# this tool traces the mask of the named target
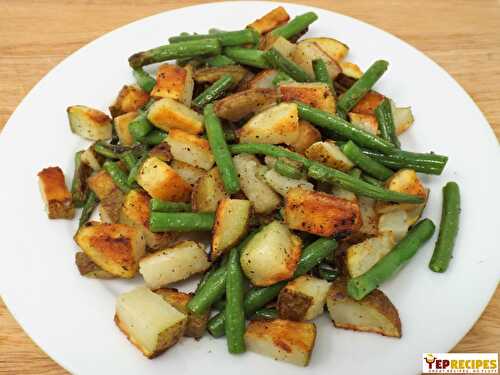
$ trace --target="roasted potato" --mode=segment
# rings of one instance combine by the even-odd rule
[[[326,237],[349,234],[358,230],[361,226],[361,216],[360,209],[358,204],[344,199],[338,198],[332,195],[319,192],[311,191],[301,188],[295,188],[288,191],[285,201],[285,211],[284,215],[285,221],[289,228],[306,232],[320,236]]]
[[[172,129],[180,129],[192,134],[198,134],[203,132],[203,116],[185,105],[170,98],[163,98],[152,104],[148,112],[148,120],[157,127],[168,132]]]
[[[91,278],[102,279],[111,279],[115,277],[115,276],[104,270],[94,263],[88,255],[83,252],[79,251],[79,252],[75,253],[75,263],[78,269],[79,273],[83,276]]]
[[[193,166],[208,170],[212,168],[215,162],[209,143],[206,139],[177,129],[172,129],[169,133],[165,140],[170,147],[170,151],[174,159],[187,163]]]
[[[237,244],[248,232],[249,222],[251,211],[251,203],[247,200],[226,198],[219,201],[218,206],[216,211],[215,222],[212,232],[212,237],[210,255],[210,260],[213,261]]]
[[[371,90],[357,103],[355,107],[352,108],[351,112],[360,114],[373,115],[375,114],[375,110],[385,98],[383,95],[375,91]]]
[[[304,40],[304,41],[298,43],[296,47],[292,52],[290,58],[297,64],[311,77],[315,77],[312,65],[312,61],[316,59],[323,59],[327,66],[328,71],[333,80],[341,71],[341,69],[336,61],[329,56],[316,42]]]
[[[248,89],[273,89],[274,91],[274,86],[272,82],[278,73],[278,71],[273,69],[267,69],[263,70],[254,76],[248,83]]]
[[[280,36],[281,37],[268,38],[266,41],[267,44],[265,48],[266,49],[274,48],[275,49],[282,55],[287,58],[290,58],[292,54],[296,47],[296,44],[292,43],[288,40]]]
[[[129,128],[129,124],[138,116],[138,112],[134,111],[133,112],[129,112],[118,116],[114,118],[114,126],[118,137],[121,144],[125,146],[132,146],[135,142],[133,137],[130,133]]]
[[[163,288],[153,291],[159,295],[172,306],[180,312],[187,316],[187,324],[184,332],[184,336],[198,339],[202,337],[205,332],[210,313],[209,311],[203,314],[195,314],[190,311],[187,306],[193,295],[191,294],[180,292],[175,289]]]
[[[343,74],[348,77],[354,78],[355,79],[359,79],[363,74],[362,70],[359,67],[359,66],[353,63],[346,61],[340,61],[338,62]]]
[[[348,171],[353,168],[354,164],[347,157],[335,143],[334,141],[330,140],[323,141],[317,142],[313,144],[305,150],[305,156],[309,159],[317,161],[326,165],[330,167],[344,171]]]
[[[190,198],[192,188],[176,171],[163,161],[155,157],[150,157],[141,165],[137,178],[137,183],[154,198],[169,201],[188,201]]]
[[[93,144],[82,153],[80,158],[82,163],[86,164],[87,165],[94,171],[98,171],[101,169],[101,165],[104,161],[104,157],[96,152],[94,148],[94,144]]]
[[[379,221],[379,217],[375,210],[375,200],[367,197],[359,196],[359,203],[362,221],[362,225],[358,232],[368,236],[374,236],[378,234]]]
[[[402,238],[406,236],[410,225],[409,226],[408,213],[404,210],[396,210],[380,215],[378,223],[378,231],[381,233],[387,232],[391,232],[394,237],[396,242],[399,242]]]
[[[214,167],[203,175],[197,182],[194,187],[191,201],[193,210],[199,212],[215,212],[217,208],[219,201],[227,197],[221,177],[217,167]]]
[[[233,78],[235,86],[248,74],[248,70],[243,67],[239,65],[227,65],[229,66],[217,67],[211,67],[203,68],[195,70],[194,75],[194,80],[198,83],[212,83],[218,80],[225,75],[229,75]]]
[[[373,267],[377,262],[390,252],[396,243],[394,236],[392,232],[382,232],[376,237],[369,238],[360,243],[351,246],[347,249],[346,258],[346,265],[350,276],[354,278],[363,274]]]
[[[427,191],[414,170],[410,169],[401,169],[388,179],[385,183],[385,188],[392,191],[418,196],[425,199],[427,198]],[[421,205],[419,204],[399,203],[378,201],[375,208],[377,212],[381,214],[401,209],[406,210],[411,210]]]
[[[99,211],[100,217],[102,222],[107,223],[115,223],[119,222],[121,209],[122,209],[122,204],[124,200],[124,195],[122,191],[118,189],[114,189],[100,201],[99,206]]]
[[[300,366],[307,366],[309,362],[314,345],[316,336],[316,326],[312,323],[296,322],[278,319],[273,320],[257,320],[251,321],[247,327],[245,334],[245,343],[248,350],[277,360],[286,362]]]
[[[251,118],[239,131],[239,137],[240,143],[257,143],[278,144],[282,143],[291,144],[295,142],[299,136],[298,115],[297,105],[294,103],[281,103],[262,112]]]
[[[103,140],[110,139],[112,135],[112,125],[110,117],[101,111],[82,105],[78,105],[74,106],[67,107],[67,112],[71,130],[74,133],[88,140]]]
[[[91,260],[104,270],[115,276],[126,278],[133,278],[137,272],[139,260],[145,253],[145,240],[142,232],[135,228],[124,224],[109,224],[90,221],[79,229],[75,236],[75,241],[85,253],[89,256]]]
[[[179,101],[190,108],[191,104],[193,93],[194,85],[192,69],[189,65],[185,67],[180,67],[176,65],[166,64],[162,64],[157,71],[156,83],[151,92],[151,96],[158,98],[170,98]]]
[[[298,321],[305,320],[312,320],[323,313],[327,295],[330,287],[330,283],[324,280],[310,276],[305,275],[297,278],[289,282],[281,291],[278,297],[277,308],[280,318],[283,319]]]
[[[348,114],[351,124],[374,135],[378,135],[379,133],[378,122],[375,115],[351,112]]]
[[[277,221],[273,221],[260,230],[246,245],[242,251],[241,258],[241,266],[243,271],[252,284],[256,286],[267,286],[292,277],[301,254],[302,242],[298,236],[292,234],[288,228],[283,224]]]
[[[147,103],[149,99],[149,94],[138,87],[134,85],[124,85],[120,91],[115,101],[109,108],[109,110],[113,118],[127,113],[136,111],[143,107]]]
[[[95,193],[99,200],[103,200],[106,196],[110,195],[113,191],[118,190],[117,186],[114,182],[111,176],[105,170],[101,170],[91,175],[87,180],[88,187]]]
[[[327,112],[334,113],[336,112],[336,104],[335,99],[327,84],[319,82],[310,83],[290,82],[284,82],[279,85],[279,90],[283,101],[288,102],[299,101]]]
[[[151,157],[156,157],[161,160],[168,163],[168,162],[172,161],[173,156],[172,155],[169,144],[167,142],[163,141],[162,142],[158,144],[151,149],[148,154]]]
[[[196,242],[192,241],[182,241],[172,247],[164,249],[148,255],[140,260],[139,265],[139,271],[143,277],[147,285],[152,289],[158,289],[172,283],[186,279],[195,274],[206,271],[211,265],[204,250],[203,246]]]
[[[188,183],[194,188],[199,179],[204,175],[205,175],[206,171],[200,168],[196,167],[184,162],[177,160],[173,160],[171,163],[171,167]]]
[[[410,128],[414,121],[414,118],[410,107],[396,107],[395,103],[391,99],[391,103],[392,115],[393,115],[396,134],[399,135],[403,133]]]
[[[65,183],[65,179],[62,170],[58,167],[50,167],[44,169],[38,173],[39,181],[39,186],[42,197],[45,204],[49,219],[73,219],[75,212],[71,195]]]
[[[180,312],[172,306],[159,295],[151,291],[145,287],[139,287],[129,292],[119,295],[116,306],[115,322],[122,332],[126,335],[130,342],[136,346],[146,357],[152,358],[162,353],[169,348],[177,343],[184,333],[188,319],[186,315]]]
[[[287,22],[290,18],[288,14],[285,9],[281,6],[280,6],[267,13],[262,17],[256,20],[247,26],[247,28],[250,28],[256,31],[260,34],[264,34]]]
[[[299,187],[309,190],[313,190],[314,187],[313,184],[304,179],[294,179],[283,176],[277,172],[273,168],[264,173],[264,179],[266,183],[282,196],[286,196],[287,192],[291,189]]]
[[[215,102],[214,106],[214,110],[218,117],[235,122],[243,119],[250,115],[257,113],[277,103],[278,95],[275,89],[257,89],[255,88],[246,90],[227,96],[222,99]]]
[[[327,54],[332,60],[339,62],[345,58],[349,51],[349,47],[343,43],[337,40],[332,38],[322,37],[316,38],[308,38],[303,40],[303,42],[308,42],[317,44],[321,50]]]
[[[371,332],[387,336],[401,338],[401,324],[398,312],[387,296],[381,291],[376,289],[360,301],[356,301],[348,296],[345,279],[340,278],[334,281],[327,297],[327,305],[329,313],[335,327],[358,331]]]
[[[294,151],[299,152],[297,153],[302,153],[309,147],[314,143],[321,140],[321,133],[311,124],[307,121],[299,119],[299,135],[296,140],[296,141],[290,144]]]
[[[252,203],[254,210],[257,214],[262,214],[269,213],[278,208],[281,202],[280,198],[269,185],[260,179],[257,175],[261,166],[262,166],[258,160],[254,155],[244,154],[240,154],[233,157],[233,161],[239,177],[241,188],[245,195]]]

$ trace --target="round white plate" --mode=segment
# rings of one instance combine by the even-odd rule
[[[139,282],[90,280],[80,277],[74,265],[75,244],[72,239],[77,221],[49,221],[44,211],[37,185],[37,172],[47,166],[60,165],[70,181],[73,153],[87,144],[70,132],[66,116],[66,106],[84,104],[105,110],[124,83],[133,81],[126,59],[133,53],[166,43],[168,37],[184,31],[204,32],[210,28],[239,29],[279,4],[264,2],[226,2],[185,8],[164,13],[138,21],[107,34],[74,53],[43,78],[22,102],[10,119],[0,139],[2,230],[1,291],[7,305],[17,320],[41,348],[69,371],[79,374],[194,374],[210,371],[219,374],[258,374],[283,371],[289,374],[359,373],[384,374],[390,373],[413,374],[420,370],[422,352],[446,352],[467,332],[486,306],[499,279],[498,221],[499,153],[498,144],[485,118],[461,87],[442,69],[421,53],[393,36],[359,21],[329,11],[286,3],[289,14],[294,15],[313,10],[320,16],[307,35],[335,37],[352,47],[348,58],[366,69],[374,60],[382,58],[390,61],[390,68],[376,88],[394,99],[401,106],[411,105],[416,119],[414,127],[401,138],[405,150],[434,151],[448,155],[450,159],[443,176],[422,178],[432,191],[425,215],[439,224],[442,186],[449,180],[458,181],[462,190],[463,207],[460,230],[451,267],[445,274],[432,273],[427,267],[436,235],[393,280],[381,286],[399,310],[403,327],[403,337],[399,340],[371,334],[335,329],[325,316],[318,320],[318,337],[310,365],[306,370],[251,353],[233,357],[227,353],[225,340],[215,340],[207,335],[199,342],[187,338],[157,359],[148,360],[129,343],[113,322],[114,305],[117,294],[130,289]]]

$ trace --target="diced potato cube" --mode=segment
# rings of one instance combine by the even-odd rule
[[[129,112],[133,112],[138,110],[144,106],[148,102],[149,98],[149,94],[138,87],[134,85],[124,85],[120,91],[114,103],[109,108],[112,117],[116,117]]]
[[[267,13],[262,17],[253,22],[246,27],[250,28],[256,31],[260,34],[264,34],[287,22],[290,18],[288,14],[285,9],[281,6],[280,6]]]
[[[376,237],[369,238],[360,243],[350,246],[347,251],[346,260],[347,268],[350,276],[354,278],[363,274],[373,267],[377,262],[390,252],[396,243],[394,236],[392,232],[382,232]]]
[[[152,358],[162,353],[169,348],[177,343],[184,333],[187,321],[187,317],[172,306],[161,297],[145,287],[139,287],[130,292],[119,295],[116,306],[115,322],[120,329],[135,346],[148,358]]]
[[[399,242],[402,238],[406,236],[409,228],[407,211],[403,210],[396,210],[381,215],[379,219],[378,226],[378,231],[381,233],[387,232],[391,232],[394,237],[396,242]]]
[[[88,140],[103,140],[110,139],[112,135],[112,125],[110,117],[101,111],[80,105],[67,107],[67,110],[71,131],[76,134]]]
[[[379,217],[375,210],[375,200],[367,197],[359,196],[359,204],[361,213],[362,223],[363,223],[359,231],[361,233],[369,236],[373,236],[377,235],[378,231]]]
[[[375,115],[351,112],[348,114],[351,124],[358,128],[375,135],[379,134],[378,122]]]
[[[396,107],[395,103],[391,99],[391,103],[392,115],[393,115],[396,134],[399,135],[403,133],[411,127],[414,122],[414,118],[410,107]]]
[[[314,143],[310,147],[305,150],[305,156],[309,159],[320,162],[330,167],[344,171],[348,171],[354,167],[354,165],[341,150],[335,143],[334,141],[328,140]]]
[[[269,39],[266,41],[268,45],[267,45],[265,49],[275,48],[280,54],[287,58],[290,58],[292,54],[296,47],[296,44],[292,43],[286,39],[280,36],[280,37]]]
[[[343,74],[348,77],[354,78],[355,79],[359,79],[363,74],[362,70],[359,67],[359,66],[353,63],[346,61],[340,61],[338,62]]]
[[[202,212],[215,212],[220,201],[228,196],[225,191],[224,186],[217,167],[214,167],[200,178],[193,189],[192,200],[192,205],[193,211]]]
[[[321,140],[321,134],[317,128],[307,121],[303,120],[299,120],[299,135],[295,142],[291,143],[290,145],[293,149],[295,151],[299,153],[304,153],[306,149],[310,147],[312,144]]]
[[[333,80],[342,72],[337,62],[328,55],[316,42],[304,40],[298,43],[296,47],[291,54],[291,59],[305,71],[311,77],[315,77],[312,63],[314,59],[322,59],[326,63],[328,71]]]
[[[373,115],[375,114],[375,110],[385,98],[383,95],[375,91],[371,90],[358,102],[354,108],[352,108],[351,112],[360,114]]]
[[[266,69],[261,71],[256,75],[248,83],[248,89],[274,89],[274,86],[272,82],[278,73],[278,71],[273,69]]]
[[[111,176],[104,170],[100,170],[92,175],[87,180],[88,187],[95,193],[99,200],[103,200],[114,191],[119,189],[114,182]]]
[[[155,102],[150,108],[148,112],[148,120],[157,127],[168,132],[171,129],[180,129],[192,134],[198,134],[203,132],[203,116],[190,108],[170,98],[164,98]]]
[[[45,204],[49,219],[73,219],[75,211],[71,195],[66,185],[63,171],[58,167],[50,167],[44,169],[38,173],[39,181],[39,185],[42,197]]]
[[[102,279],[111,279],[115,277],[115,276],[104,270],[94,263],[88,255],[80,251],[75,254],[75,263],[78,269],[79,273],[83,276],[91,278]]]
[[[188,183],[194,188],[194,187],[200,178],[205,175],[206,171],[200,168],[196,167],[184,162],[177,160],[173,160],[171,163],[171,167]]]
[[[118,116],[114,118],[114,124],[117,135],[121,144],[125,146],[130,146],[135,143],[134,139],[129,130],[129,124],[138,116],[138,112],[134,111],[135,112],[129,112],[125,114]]]
[[[336,110],[336,104],[335,99],[329,87],[325,83],[317,82],[310,83],[290,82],[284,82],[279,85],[279,90],[283,101],[288,102],[299,101],[311,106],[334,114]]]
[[[170,98],[178,101],[190,107],[193,94],[194,84],[191,67],[181,67],[169,64],[162,64],[157,71],[156,83],[151,92],[151,96],[158,98]]]
[[[215,102],[214,106],[214,110],[218,117],[234,122],[239,121],[251,115],[262,111],[276,104],[279,96],[274,88],[253,88],[229,95]]]
[[[304,179],[294,179],[283,176],[277,172],[273,169],[269,169],[264,175],[264,179],[276,192],[285,197],[289,190],[295,188],[300,187],[309,190],[313,190],[314,188],[313,184]]]
[[[339,62],[347,55],[349,51],[349,47],[343,43],[335,39],[331,38],[323,37],[317,38],[308,38],[303,40],[303,42],[311,42],[315,43],[333,60]]]
[[[203,169],[208,170],[212,168],[215,162],[210,147],[209,142],[204,138],[176,129],[172,129],[167,136],[166,141],[170,147],[170,151],[175,159]]]

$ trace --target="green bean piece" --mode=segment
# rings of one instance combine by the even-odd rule
[[[232,59],[224,55],[218,55],[208,58],[206,61],[207,65],[211,67],[222,67],[236,64],[236,62]]]
[[[221,266],[214,271],[206,280],[204,284],[200,287],[191,300],[188,302],[187,306],[190,311],[195,314],[203,314],[209,310],[212,304],[221,299],[226,292],[227,264],[221,264]]]
[[[233,142],[237,141],[237,136],[235,131],[233,127],[231,126],[225,126],[224,128],[223,126],[224,138],[226,141],[227,142]]]
[[[193,100],[192,105],[198,108],[203,108],[207,104],[223,96],[226,91],[231,87],[232,87],[235,82],[231,75],[223,75],[220,79],[215,82],[200,94]]]
[[[270,65],[276,69],[284,72],[297,82],[312,82],[313,80],[301,67],[289,59],[283,56],[279,51],[274,48],[272,48],[265,52],[263,56]]]
[[[385,140],[357,127],[337,116],[332,114],[299,102],[297,102],[299,117],[310,122],[315,125],[323,128],[331,130],[337,134],[355,142],[357,145],[382,152],[385,154],[394,152],[395,148],[393,144]]]
[[[216,271],[216,267],[212,266],[209,270],[204,273],[198,284],[196,289],[195,294],[205,285],[209,277]]]
[[[361,177],[362,179],[368,183],[373,184],[371,185],[382,187],[384,186],[384,182],[370,176],[365,174],[364,173]]]
[[[339,269],[330,265],[326,263],[321,263],[318,267],[318,273],[319,277],[327,281],[331,282],[335,280],[340,274],[340,273]]]
[[[285,38],[285,39],[289,39],[295,35],[300,33],[307,29],[309,25],[318,19],[318,16],[313,12],[307,12],[307,13],[297,16],[292,20],[286,24],[279,27],[275,29],[270,33],[275,36],[281,36]]]
[[[107,160],[103,165],[103,167],[109,174],[115,183],[122,192],[127,193],[131,190],[131,188],[127,181],[128,177],[124,171],[118,167],[118,166],[115,162]]]
[[[226,305],[226,300],[222,299],[220,299],[212,305],[212,307],[219,311],[221,311],[225,309]]]
[[[272,81],[272,83],[274,86],[278,86],[280,83],[285,82],[294,82],[294,81],[289,75],[282,71],[279,71]]]
[[[359,179],[361,177],[362,171],[358,168],[353,168],[347,173],[351,176]],[[336,144],[340,147],[341,147],[340,142],[336,142]]]
[[[156,80],[152,77],[146,72],[144,70],[142,67],[138,67],[140,68],[133,69],[133,75],[137,83],[141,89],[149,93],[153,88],[156,84]]]
[[[79,151],[75,154],[74,161],[75,166],[74,169],[74,174],[71,187],[71,191],[72,201],[76,208],[83,207],[87,198],[89,189],[88,189],[86,181],[91,173],[91,168],[85,164],[81,162],[81,156],[84,151]]]
[[[168,134],[164,131],[159,129],[153,129],[145,136],[141,139],[141,142],[146,145],[155,146],[163,142],[167,135]]]
[[[336,249],[337,245],[337,241],[332,238],[319,238],[303,250],[301,257],[294,273],[294,277],[298,277],[304,275],[317,265],[324,259],[331,254]]]
[[[337,107],[345,113],[350,112],[353,107],[359,102],[374,85],[387,69],[388,67],[388,62],[383,60],[378,60],[370,66],[362,76],[340,97],[337,103]]]
[[[191,212],[192,208],[190,203],[180,202],[176,202],[164,201],[153,197],[150,201],[150,207],[151,211],[160,212]]]
[[[377,119],[378,125],[382,138],[387,140],[394,144],[398,148],[402,147],[396,134],[394,120],[392,112],[391,105],[389,99],[385,98],[379,105],[375,110],[375,114]]]
[[[128,127],[130,133],[136,142],[141,142],[143,138],[151,132],[153,128],[153,126],[147,118],[146,112],[140,111],[136,118],[130,122]]]
[[[147,65],[175,59],[207,55],[215,55],[221,53],[221,45],[219,41],[213,37],[209,39],[195,40],[165,45],[152,49],[134,54],[128,60],[131,67],[135,69]]]
[[[226,280],[226,298],[225,321],[225,331],[227,338],[228,351],[234,354],[243,353],[246,349],[244,340],[245,326],[245,313],[243,304],[244,298],[244,278],[240,263],[240,253],[241,247],[239,246],[232,249],[229,255]]]
[[[201,41],[215,39],[219,41],[221,46],[225,47],[234,46],[238,46],[248,44],[257,44],[260,38],[259,34],[255,30],[249,29],[243,29],[245,30],[231,31],[220,31],[215,33],[203,34],[185,35],[170,37],[169,40],[170,43],[175,44],[182,42],[195,41]]]
[[[204,109],[204,121],[209,143],[222,179],[226,193],[233,194],[240,190],[240,185],[238,175],[225,139],[221,123],[214,111],[213,104],[207,104]]]
[[[97,205],[98,205],[98,200],[96,195],[93,191],[89,190],[89,195],[88,193],[87,198],[83,206],[79,220],[79,227],[83,226],[88,221]]]
[[[127,178],[127,185],[132,186],[136,181],[140,168],[145,160],[149,157],[147,153],[140,158],[133,168],[130,169],[129,174]]]
[[[392,169],[410,168],[418,172],[435,175],[440,175],[447,163],[448,157],[446,156],[430,153],[417,153],[399,150],[395,149],[391,154],[383,154],[372,150],[362,149],[362,152],[366,155],[386,166]]]
[[[226,47],[223,54],[241,64],[263,69],[266,69],[271,67],[268,63],[264,57],[264,51],[239,47]]]
[[[375,289],[382,283],[397,273],[406,263],[409,259],[413,257],[426,241],[430,239],[435,231],[435,227],[432,221],[428,219],[424,219],[415,225],[401,241],[386,255],[376,263],[373,267],[363,274],[357,277],[350,279],[347,284],[347,291],[349,295],[356,300],[361,300],[367,295]]]
[[[124,162],[127,167],[129,171],[136,165],[137,161],[137,159],[132,150],[125,152],[124,153],[120,155],[120,159]]]
[[[460,206],[460,192],[458,184],[455,182],[448,182],[443,188],[443,196],[442,213],[439,231],[439,234],[429,266],[432,271],[441,273],[446,271],[449,265],[452,255],[453,249],[459,226]]]
[[[276,309],[274,308],[264,308],[257,310],[254,314],[250,319],[251,320],[271,320],[278,319],[279,315]]]
[[[321,82],[327,84],[327,85],[332,93],[332,95],[336,96],[336,92],[333,83],[333,81],[329,72],[326,64],[324,60],[322,59],[315,59],[312,63],[313,71],[314,69],[315,77],[316,81]]]
[[[394,173],[382,164],[371,158],[363,153],[356,144],[349,140],[346,144],[341,147],[342,152],[356,165],[365,172],[376,178],[384,181],[390,177]]]
[[[99,154],[107,158],[112,159],[118,159],[120,158],[120,154],[109,147],[112,145],[109,145],[102,141],[97,141],[93,146],[94,151]]]
[[[195,213],[179,212],[175,213],[169,212],[152,212],[150,216],[150,230],[154,232],[177,231],[181,232],[194,231],[208,231],[212,230],[215,218],[214,213]]]
[[[294,166],[289,163],[286,162],[281,159],[278,159],[273,166],[273,169],[278,173],[283,176],[294,179],[303,179],[305,176],[305,174],[301,169]]]

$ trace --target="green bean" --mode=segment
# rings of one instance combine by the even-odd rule
[[[120,157],[119,153],[113,150],[108,146],[111,146],[107,144],[102,141],[97,141],[93,146],[94,151],[99,154],[105,156],[106,158],[113,159],[119,159]]]
[[[88,195],[88,189],[86,181],[90,174],[92,170],[87,165],[81,162],[81,156],[84,151],[79,151],[75,154],[74,163],[74,174],[71,187],[71,191],[72,201],[75,207],[82,207],[85,203],[86,199]]]
[[[212,307],[219,311],[221,311],[225,309],[226,305],[226,300],[222,299],[220,299],[212,305]]]
[[[224,49],[224,55],[232,59],[238,63],[258,68],[265,69],[270,68],[270,66],[264,57],[264,51],[239,47],[228,47]]]
[[[163,142],[167,135],[168,134],[164,131],[159,129],[153,129],[145,136],[141,139],[141,142],[146,145],[155,146]]]
[[[396,134],[394,120],[392,112],[391,105],[389,99],[385,98],[379,105],[375,110],[375,114],[377,119],[378,125],[382,138],[385,139],[393,144],[398,148],[402,147]]]
[[[235,82],[231,75],[224,75],[200,94],[192,101],[192,105],[198,108],[203,108],[207,104],[217,99],[223,95]]]
[[[176,202],[164,201],[153,197],[150,201],[150,207],[151,211],[160,212],[191,212],[192,208],[190,203],[180,202]]]
[[[361,177],[363,180],[375,186],[383,187],[384,186],[384,182],[372,177],[368,175],[363,174]]]
[[[127,167],[129,171],[136,165],[137,161],[137,159],[133,152],[134,151],[129,150],[120,155],[120,159],[124,162]]]
[[[147,118],[147,113],[141,110],[135,119],[131,121],[128,127],[130,133],[135,141],[141,142],[145,136],[153,130],[153,126]]]
[[[370,66],[362,76],[340,97],[337,103],[337,107],[341,109],[344,113],[348,113],[366,94],[369,91],[388,68],[388,62],[383,60],[378,60]]]
[[[460,192],[458,184],[454,182],[448,182],[443,188],[443,199],[441,221],[440,223],[439,234],[429,266],[430,269],[435,272],[445,272],[447,269],[452,256],[453,249],[459,226],[460,204]]]
[[[133,168],[130,169],[129,174],[127,178],[127,185],[132,186],[136,181],[140,168],[145,160],[149,157],[147,153],[140,158]]]
[[[366,155],[386,166],[393,169],[409,168],[422,173],[437,175],[440,175],[447,163],[448,157],[446,156],[430,153],[419,153],[397,150],[396,149],[390,154],[383,154],[372,150],[362,149],[362,152]]]
[[[274,86],[278,86],[280,83],[285,82],[294,82],[294,81],[289,75],[282,71],[279,71],[275,77],[273,78],[272,83]]]
[[[204,121],[209,143],[222,179],[226,193],[233,194],[240,190],[240,185],[237,171],[235,167],[227,144],[224,137],[224,133],[220,121],[214,111],[212,104],[207,104],[204,109]]]
[[[188,303],[187,306],[190,311],[195,314],[203,314],[209,310],[212,304],[221,299],[224,294],[225,294],[226,290],[227,264],[221,264],[221,266],[214,271],[206,280],[204,284],[200,287],[193,297]]]
[[[284,72],[297,82],[313,82],[312,78],[298,65],[292,61],[282,55],[279,51],[274,48],[272,48],[265,52],[263,56],[270,65],[276,69]]]
[[[314,69],[315,77],[316,81],[324,83],[329,87],[332,94],[332,95],[336,96],[336,92],[334,88],[332,79],[325,62],[323,59],[315,59],[312,63],[313,71]]]
[[[245,352],[244,332],[245,334],[245,313],[243,304],[244,298],[244,278],[240,263],[240,253],[241,247],[239,246],[232,249],[229,255],[226,280],[226,298],[225,321],[225,329],[227,340],[228,351],[234,354]]]
[[[119,168],[116,163],[108,160],[103,164],[103,168],[107,171],[115,183],[122,192],[127,193],[132,189],[128,183],[128,178],[125,172]]]
[[[203,275],[198,284],[196,289],[195,294],[199,292],[200,289],[205,285],[207,281],[216,270],[216,267],[212,266],[211,267],[211,268],[203,274]]]
[[[312,107],[299,102],[297,104],[300,118],[308,121],[317,126],[331,130],[338,134],[351,140],[361,146],[383,152],[385,154],[394,152],[395,148],[393,144],[385,140],[357,127],[337,116],[327,112]]]
[[[273,166],[273,169],[278,173],[283,176],[294,179],[301,179],[305,177],[305,173],[298,168],[286,162],[281,159],[278,159]]]
[[[275,29],[270,33],[275,36],[280,36],[286,39],[289,39],[295,35],[300,33],[307,29],[309,25],[318,19],[318,16],[313,12],[307,12],[307,13],[297,16],[292,20],[286,24],[279,27]]]
[[[367,295],[375,289],[382,283],[394,275],[403,267],[408,260],[414,256],[419,249],[427,240],[431,238],[435,230],[435,227],[432,221],[428,219],[424,219],[415,225],[401,241],[386,255],[376,263],[373,267],[363,274],[357,277],[350,279],[347,284],[347,291],[350,296],[356,300],[361,300]]]
[[[304,275],[317,265],[324,259],[334,251],[337,246],[336,240],[332,238],[319,238],[303,250],[301,257],[294,273],[294,277],[298,277]]]
[[[335,280],[340,274],[340,273],[339,269],[330,265],[326,263],[321,263],[318,267],[318,273],[319,277],[327,281],[331,282]]]
[[[144,70],[142,67],[138,67],[140,68],[133,69],[133,75],[137,83],[141,89],[149,93],[153,89],[156,84],[156,80],[152,77],[146,72]]]
[[[369,174],[374,177],[384,181],[390,177],[394,173],[382,164],[373,159],[366,155],[360,150],[356,144],[349,140],[346,144],[341,147],[342,152],[346,155],[349,160],[350,160],[365,172]]]
[[[255,30],[249,29],[243,29],[245,30],[231,31],[222,31],[214,33],[204,34],[185,35],[179,36],[170,37],[169,40],[170,43],[175,44],[182,42],[195,41],[201,41],[215,39],[219,41],[221,46],[225,47],[234,46],[238,46],[246,44],[257,44],[259,40],[260,36]]]
[[[250,319],[253,320],[271,320],[278,319],[279,315],[276,309],[274,308],[264,308],[257,310],[254,314]]]
[[[347,173],[351,176],[359,179],[361,177],[362,171],[358,168],[353,168]],[[341,142],[337,142],[335,143],[339,146],[342,146],[339,143]]]
[[[154,232],[177,231],[181,232],[192,231],[211,231],[215,220],[215,213],[192,213],[182,212],[178,213],[166,212],[152,212],[150,216],[150,230]]]
[[[207,65],[213,67],[222,67],[236,64],[236,62],[232,59],[224,55],[218,55],[208,58],[206,61]]]
[[[221,44],[216,38],[209,38],[211,39],[195,40],[161,46],[156,48],[134,54],[128,60],[131,67],[135,69],[147,65],[180,58],[191,57],[213,54],[213,55],[220,54],[221,50]]]
[[[97,206],[98,204],[98,200],[96,195],[93,191],[89,191],[89,193],[85,202],[82,209],[79,221],[79,227],[83,226],[89,219],[92,214],[92,213]]]

